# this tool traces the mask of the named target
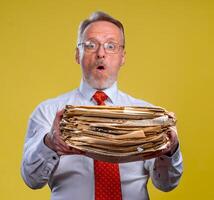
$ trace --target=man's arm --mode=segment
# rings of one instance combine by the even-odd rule
[[[149,172],[151,178],[154,185],[159,189],[166,192],[171,190],[177,186],[181,177],[183,170],[183,163],[182,156],[180,150],[179,143],[178,145],[177,131],[175,127],[170,129],[172,130],[169,133],[169,137],[171,142],[169,147],[165,150],[164,150],[162,155],[154,159],[147,160],[145,163],[145,167]]]
[[[54,110],[48,106],[42,105],[38,106],[32,114],[29,120],[27,133],[24,146],[23,158],[22,163],[21,170],[22,176],[26,184],[33,189],[37,189],[43,187],[47,183],[52,172],[56,166],[59,160],[59,157],[56,152],[47,147],[44,142],[44,136],[50,131],[52,122],[53,121],[54,113],[53,115]]]
[[[39,106],[34,112],[31,117],[29,121],[28,129],[26,138],[24,148],[23,158],[21,171],[23,179],[28,186],[34,189],[42,188],[48,181],[51,175],[56,168],[58,163],[60,159],[60,155],[67,154],[78,154],[82,153],[74,149],[71,149],[68,145],[64,143],[60,137],[60,131],[59,126],[60,122],[63,112],[63,110],[59,112],[54,111],[49,108]],[[53,113],[56,113],[55,119],[53,121],[54,115]]]

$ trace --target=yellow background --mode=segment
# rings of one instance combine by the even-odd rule
[[[170,193],[160,192],[149,182],[149,190],[151,199],[165,200],[188,199],[212,199],[214,195],[213,182],[214,177],[213,142],[214,138],[213,125],[213,59],[213,43],[214,5],[213,1],[183,0],[105,0],[96,0],[90,1],[79,0],[0,0],[0,64],[1,96],[0,101],[1,109],[0,120],[1,124],[0,167],[0,200],[49,199],[49,187],[35,191],[28,188],[21,179],[20,168],[24,140],[28,117],[37,104],[44,100],[78,87],[81,74],[80,67],[74,62],[74,53],[78,24],[92,12],[98,10],[106,11],[123,22],[126,31],[127,51],[126,65],[122,68],[119,80],[120,89],[134,96],[164,107],[169,110],[175,112],[178,120],[179,137],[184,159],[184,173],[179,186]]]

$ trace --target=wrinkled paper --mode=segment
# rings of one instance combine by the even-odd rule
[[[67,105],[60,123],[61,137],[69,146],[80,150],[84,152],[86,156],[88,156],[92,158],[109,162],[126,162],[149,159],[159,156],[164,148],[165,149],[170,142],[167,133],[170,127],[176,125],[176,119],[172,116],[164,109],[160,107],[138,107],[130,106],[126,107],[106,106],[75,106]]]

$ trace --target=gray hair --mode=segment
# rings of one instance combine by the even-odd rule
[[[106,21],[115,24],[121,31],[123,35],[123,44],[125,47],[125,39],[124,28],[121,22],[118,20],[114,18],[106,13],[99,11],[98,11],[91,14],[88,19],[86,19],[80,23],[78,30],[78,34],[77,45],[80,43],[81,43],[82,36],[85,30],[91,23],[99,21]]]

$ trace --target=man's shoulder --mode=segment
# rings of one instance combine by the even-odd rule
[[[60,95],[53,98],[50,98],[43,101],[37,106],[35,110],[38,110],[46,112],[46,111],[48,112],[52,111],[55,112],[64,108],[64,106],[74,99],[77,91],[77,89],[75,89],[73,90],[68,92]]]
[[[124,92],[120,91],[119,92],[119,96],[118,94],[119,101],[120,101],[124,104],[128,106],[138,106],[149,107],[153,107],[155,106],[151,103],[147,101],[140,99],[134,97]]]

